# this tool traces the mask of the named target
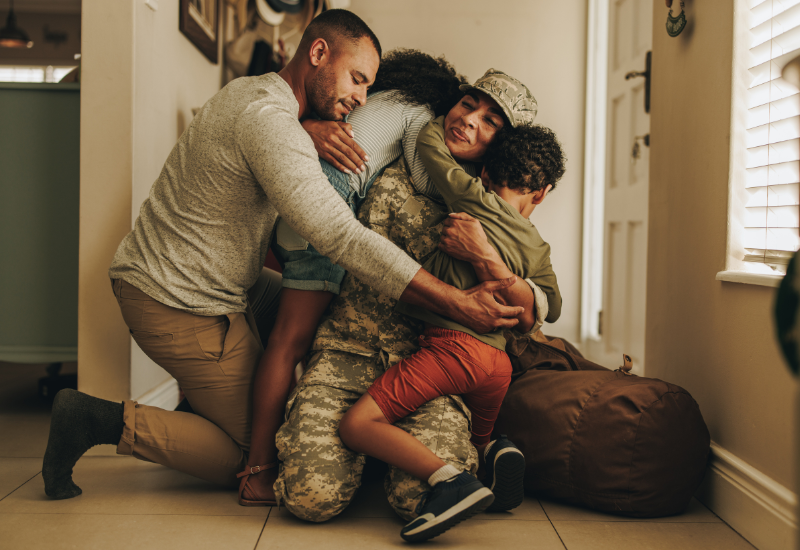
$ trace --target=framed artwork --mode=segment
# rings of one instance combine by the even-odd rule
[[[219,0],[180,0],[180,6],[179,29],[211,62],[216,64],[218,60],[219,26]]]

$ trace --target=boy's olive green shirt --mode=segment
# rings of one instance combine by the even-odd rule
[[[436,185],[451,212],[466,212],[480,221],[490,244],[497,250],[506,266],[517,276],[532,280],[547,296],[549,311],[546,321],[555,322],[560,315],[562,302],[555,274],[550,261],[550,246],[544,242],[533,224],[494,192],[486,191],[479,178],[474,178],[465,172],[453,157],[444,141],[444,117],[439,117],[426,125],[420,132],[417,139],[418,152],[432,182]],[[468,289],[480,283],[471,264],[451,257],[437,249],[423,265],[424,269],[444,282],[461,289]],[[448,318],[440,316],[423,308],[399,302],[397,310],[436,326],[467,333],[500,350],[505,350],[506,341],[501,331],[480,335]]]

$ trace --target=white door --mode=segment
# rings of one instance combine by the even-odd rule
[[[645,112],[646,78],[642,76],[625,77],[633,72],[644,72],[652,42],[652,2],[648,0],[608,0],[607,124],[606,161],[603,226],[604,238],[602,312],[599,324],[600,339],[587,345],[587,354],[594,360],[611,368],[622,365],[622,353],[631,355],[636,374],[643,374],[644,356],[649,166],[649,147],[645,142],[645,136],[649,144],[649,115]]]

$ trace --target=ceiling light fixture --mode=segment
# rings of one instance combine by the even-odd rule
[[[15,48],[29,48],[33,47],[33,42],[29,39],[28,34],[17,26],[16,21],[16,16],[13,10],[13,0],[12,0],[6,22],[6,26],[0,30],[0,47]]]

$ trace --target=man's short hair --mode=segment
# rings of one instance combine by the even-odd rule
[[[298,51],[307,52],[313,42],[320,38],[324,39],[331,49],[335,49],[335,45],[343,40],[348,40],[355,44],[364,37],[368,37],[377,51],[379,57],[383,54],[378,38],[363,20],[353,13],[342,9],[332,9],[324,12],[311,21],[304,33],[298,47]]]
[[[552,130],[540,125],[525,124],[515,127],[505,126],[499,131],[488,147],[483,159],[488,176],[494,184],[514,189],[519,189],[526,193],[534,192],[551,185],[553,190],[565,171],[565,156],[561,146]]]

